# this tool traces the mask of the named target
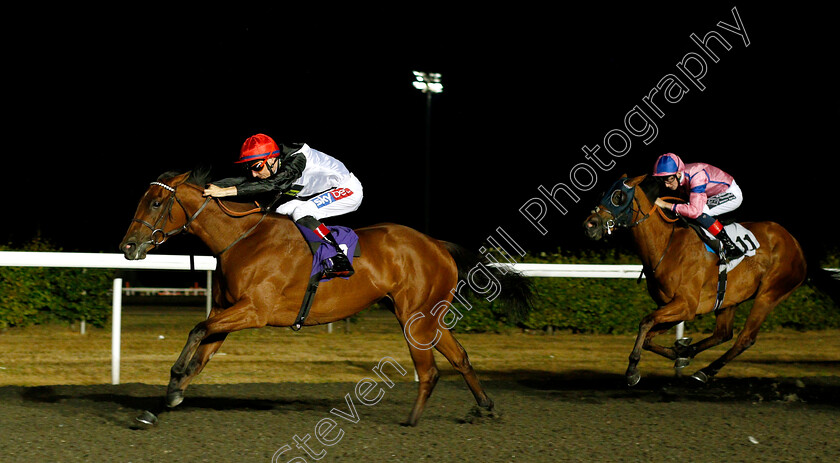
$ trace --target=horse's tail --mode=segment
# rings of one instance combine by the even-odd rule
[[[500,287],[498,297],[510,320],[514,322],[519,322],[525,320],[532,309],[533,294],[531,281],[518,272],[511,268],[503,269],[497,266],[484,266],[498,282]],[[441,243],[454,259],[457,267],[459,280],[464,281],[474,294],[479,294],[470,284],[468,277],[468,272],[481,262],[479,255],[451,242],[441,241]]]
[[[834,270],[827,270],[814,263],[809,262],[808,269],[808,282],[819,290],[827,295],[833,300],[836,305],[840,306],[840,271]]]

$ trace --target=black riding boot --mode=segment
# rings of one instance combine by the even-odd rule
[[[325,277],[351,277],[355,272],[348,258],[343,251],[330,232],[323,238],[328,242],[336,249],[337,253],[334,257],[327,260],[332,262],[325,271]]]
[[[721,263],[726,263],[744,256],[744,251],[733,243],[731,239],[728,235],[725,229],[721,229],[716,238],[720,240],[723,245],[721,260]]]

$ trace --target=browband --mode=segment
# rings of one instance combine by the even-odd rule
[[[162,187],[165,189],[171,191],[169,192],[174,192],[175,190],[175,188],[160,182],[155,181],[150,183],[152,185],[157,185]]]

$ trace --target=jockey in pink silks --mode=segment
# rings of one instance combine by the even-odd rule
[[[731,175],[718,168],[705,163],[693,163],[685,164],[676,154],[668,153],[660,156],[655,163],[653,175],[660,178],[666,187],[672,190],[682,189],[688,193],[689,201],[685,204],[672,204],[657,197],[656,205],[664,209],[670,210],[688,219],[693,219],[723,243],[721,261],[725,263],[743,256],[745,252],[733,243],[720,222],[716,217],[735,210],[740,206],[743,200],[743,194]]]

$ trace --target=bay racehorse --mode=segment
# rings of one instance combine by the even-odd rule
[[[214,275],[213,306],[207,319],[198,323],[190,332],[185,346],[172,368],[165,404],[171,408],[179,404],[189,383],[205,366],[230,332],[268,326],[289,327],[295,322],[309,278],[312,262],[311,251],[293,222],[285,216],[261,213],[243,215],[230,212],[243,204],[221,202],[202,197],[208,171],[177,174],[166,173],[151,184],[140,201],[133,220],[119,248],[129,260],[143,259],[149,251],[161,245],[167,238],[183,231],[197,236],[220,261]],[[463,377],[480,407],[492,411],[493,402],[484,391],[463,348],[448,329],[442,328],[447,310],[429,311],[443,301],[452,302],[455,285],[479,259],[456,245],[434,239],[410,228],[394,224],[379,224],[357,230],[362,255],[354,261],[355,275],[348,279],[337,278],[321,283],[305,325],[324,324],[344,319],[381,300],[388,305],[413,341],[408,346],[419,380],[419,392],[406,424],[416,425],[439,376],[431,346],[434,338],[434,346]],[[502,285],[500,298],[513,318],[524,315],[530,308],[530,285],[522,275],[490,267]]]
[[[733,320],[736,307],[745,300],[754,299],[744,327],[731,348],[710,364],[694,373],[693,378],[705,383],[725,365],[755,343],[758,330],[772,309],[787,297],[805,281],[808,272],[803,251],[796,239],[779,224],[771,222],[741,223],[760,241],[756,255],[745,259],[729,273],[724,300],[715,314],[716,326],[712,335],[693,344],[677,342],[673,347],[666,347],[652,342],[653,337],[684,321],[690,321],[698,315],[712,312],[716,303],[718,278],[718,255],[706,251],[698,235],[691,229],[678,227],[675,219],[654,205],[661,185],[655,179],[643,176],[630,179],[624,177],[610,187],[600,205],[588,216],[583,225],[588,237],[597,241],[617,227],[629,228],[641,259],[649,293],[659,308],[642,319],[626,373],[629,386],[635,385],[640,379],[638,366],[643,348],[678,362],[674,366],[684,366],[698,353],[730,340],[733,336]]]

